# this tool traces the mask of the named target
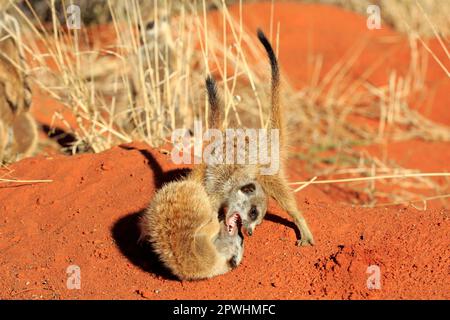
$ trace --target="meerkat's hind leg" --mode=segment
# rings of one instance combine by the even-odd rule
[[[292,218],[300,233],[301,237],[297,241],[297,245],[302,246],[314,245],[315,244],[313,236],[303,215],[299,209],[298,209],[294,195],[286,180],[282,177],[278,176],[262,176],[261,183],[266,193],[276,201],[282,209],[286,211]]]

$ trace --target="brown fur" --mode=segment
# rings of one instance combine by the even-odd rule
[[[149,239],[167,267],[181,279],[198,279],[211,277],[231,270],[233,257],[241,256],[233,264],[238,265],[242,256],[243,247],[239,247],[238,238],[229,236],[226,231],[225,224],[218,220],[218,212],[223,205],[228,208],[225,218],[238,211],[250,235],[255,226],[262,222],[267,210],[267,196],[273,197],[283,209],[290,214],[301,233],[301,237],[298,241],[298,245],[313,245],[314,240],[305,220],[298,208],[292,191],[289,187],[285,175],[286,127],[283,121],[283,110],[279,98],[280,85],[278,64],[271,46],[262,32],[258,30],[258,37],[268,53],[272,71],[272,109],[269,121],[269,128],[280,130],[280,139],[281,167],[277,175],[258,175],[259,167],[255,165],[230,165],[224,164],[212,165],[202,164],[196,167],[185,180],[168,184],[157,193],[141,222],[141,237]],[[206,83],[211,111],[208,128],[222,128],[222,113],[214,80],[208,76]],[[253,218],[249,212],[258,207],[258,215]]]
[[[34,152],[37,144],[37,126],[29,111],[31,103],[31,93],[23,73],[20,69],[22,62],[17,46],[12,38],[7,38],[0,42],[0,162],[6,158],[17,158],[29,156]]]
[[[217,199],[230,208],[229,212],[231,215],[233,208],[240,212],[243,225],[249,234],[251,234],[255,224],[261,215],[267,211],[267,197],[257,179],[258,167],[253,165],[231,164],[224,164],[208,165],[203,163],[194,168],[192,172],[188,178],[204,185],[210,199]],[[218,96],[216,83],[212,77],[208,76],[206,80],[206,87],[211,111],[209,115],[209,128],[214,128],[223,131],[223,109]],[[234,147],[235,155],[240,152],[245,152],[248,144],[241,151],[237,146],[235,141]],[[259,214],[255,217],[251,217],[250,212],[252,209]],[[251,192],[243,192],[248,186],[251,186]],[[245,205],[239,208],[235,208],[242,201]],[[226,152],[224,148],[223,152],[224,156]]]
[[[298,239],[297,244],[302,246],[314,244],[314,239],[305,219],[297,206],[295,198],[286,178],[285,169],[287,145],[286,126],[283,118],[285,111],[281,102],[280,104],[280,79],[278,62],[271,45],[261,30],[258,30],[258,37],[265,48],[269,58],[272,72],[272,77],[271,82],[272,86],[271,99],[272,105],[269,123],[270,128],[276,129],[280,129],[280,152],[281,166],[278,174],[273,176],[265,175],[267,176],[260,175],[258,179],[267,195],[275,199],[283,210],[287,211],[293,219],[301,234],[301,239]]]
[[[179,278],[189,280],[208,278],[228,272],[232,269],[233,265],[230,261],[235,254],[233,249],[230,251],[215,242],[220,241],[222,225],[217,218],[217,210],[208,199],[206,192],[200,184],[188,180],[188,181],[173,182],[166,185],[156,194],[147,212],[142,218],[141,225],[143,232],[149,236],[149,240],[165,265]],[[231,239],[231,246],[241,247],[241,240],[236,239],[237,243]]]
[[[194,170],[193,174],[183,181],[173,182],[166,185],[158,191],[141,220],[141,240],[148,240],[167,268],[180,279],[192,280],[208,278],[229,272],[240,263],[243,253],[243,238],[239,231],[233,235],[228,234],[226,222],[233,213],[248,204],[246,195],[234,186],[239,184],[228,174],[211,176],[211,179],[206,178],[205,183],[203,174],[207,172],[208,166],[201,165],[204,170]],[[221,119],[221,114],[215,101],[211,101],[211,116],[209,122],[209,127],[216,127]],[[228,212],[219,220],[219,212],[223,206],[228,206]],[[221,176],[227,180],[221,180]]]

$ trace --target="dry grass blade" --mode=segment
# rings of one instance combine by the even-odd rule
[[[450,177],[450,173],[411,173],[407,174],[387,175],[374,176],[370,177],[348,178],[344,179],[322,180],[315,181],[313,180],[301,182],[295,182],[289,184],[293,185],[299,185],[320,184],[343,183],[349,182],[364,181],[378,180],[387,179],[410,178],[425,177]]]
[[[422,211],[426,209],[426,205],[427,201],[450,198],[450,194],[445,194],[443,195],[439,195],[427,197],[417,198],[417,197],[413,199],[405,199],[400,201],[383,203],[376,204],[375,207],[394,206],[405,204],[409,204],[415,208]],[[418,202],[422,202],[425,206],[422,208],[418,208],[413,204]],[[372,206],[362,206],[365,207],[374,207]]]
[[[54,181],[52,180],[30,180],[12,179],[8,179],[0,178],[0,182],[9,183],[31,183],[29,184],[38,183],[49,183]]]
[[[317,176],[314,177],[310,180],[294,190],[294,193],[298,192],[302,190],[308,186],[309,185],[313,183],[317,178]]]

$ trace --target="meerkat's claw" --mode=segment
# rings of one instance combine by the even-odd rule
[[[311,246],[315,245],[314,239],[310,237],[304,239],[303,238],[298,240],[297,239],[296,245],[299,246]]]

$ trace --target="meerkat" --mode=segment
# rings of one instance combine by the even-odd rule
[[[135,61],[132,65],[130,75],[130,86],[133,93],[134,111],[130,113],[137,123],[144,122],[144,117],[148,116],[146,112],[137,110],[145,110],[146,102],[152,104],[168,104],[167,95],[169,91],[169,82],[175,69],[175,66],[180,59],[177,55],[176,42],[173,37],[173,31],[170,22],[170,16],[163,8],[157,11],[157,20],[154,14],[148,15],[146,20],[142,26],[138,25],[140,45],[136,54],[130,58]],[[171,118],[165,115],[161,115],[161,121],[166,121]],[[165,123],[164,127],[170,123]]]
[[[127,57],[128,61],[126,65],[114,56],[98,57],[94,66],[88,70],[84,76],[86,80],[93,81],[96,89],[101,96],[114,97],[114,118],[119,127],[128,133],[133,134],[140,131],[147,136],[148,127],[142,125],[147,117],[156,115],[151,114],[152,110],[146,110],[148,104],[153,105],[166,105],[169,79],[174,71],[174,66],[177,62],[176,47],[173,37],[168,14],[163,10],[158,10],[157,14],[158,18],[155,23],[152,5],[150,14],[143,18],[142,24],[138,23],[136,29],[130,36],[124,38],[136,40],[136,49]],[[170,118],[163,115],[159,120],[163,122]],[[100,66],[95,69],[95,65]]]
[[[20,69],[22,62],[22,58],[13,37],[0,37],[0,78],[0,161],[6,159],[6,151],[9,157],[18,159],[29,156],[36,150],[38,136],[37,131],[37,126],[30,112],[31,100],[31,91],[29,87],[24,74]]]
[[[288,138],[286,134],[286,124],[284,118],[284,110],[283,105],[280,101],[280,73],[277,59],[270,43],[262,31],[258,29],[257,34],[258,38],[264,47],[268,56],[271,68],[271,113],[268,125],[269,129],[278,129],[280,136],[280,159],[281,164],[278,174],[274,175],[259,175],[258,180],[268,196],[273,198],[279,205],[283,209],[290,215],[300,232],[301,238],[297,240],[297,245],[303,246],[314,245],[314,238],[303,215],[297,206],[294,194],[289,185],[286,176],[287,146],[288,142]],[[254,221],[253,227],[261,223],[264,216],[264,213]]]
[[[240,229],[239,215],[231,213],[219,218],[219,208],[214,203],[209,201],[207,193],[202,185],[194,181],[186,180],[166,184],[162,189],[157,192],[148,209],[141,221],[141,237],[149,241],[165,266],[176,276],[181,280],[198,280],[212,277],[226,273],[239,265],[241,261],[244,249],[243,239]]]
[[[273,175],[259,175],[259,165],[219,165],[213,166],[201,165],[194,169],[189,178],[199,181],[204,184],[209,195],[220,194],[224,184],[233,183],[239,184],[240,181],[252,181],[245,185],[242,185],[242,189],[252,201],[249,211],[245,212],[240,218],[247,233],[251,236],[256,226],[262,222],[267,210],[267,198],[271,197],[291,216],[300,232],[300,239],[296,239],[298,246],[314,245],[314,239],[305,219],[297,206],[294,195],[288,184],[285,171],[287,147],[286,125],[284,119],[284,111],[283,106],[280,102],[280,75],[278,62],[270,42],[259,28],[256,35],[264,47],[268,56],[271,68],[271,110],[268,123],[268,129],[275,129],[279,131],[280,151],[280,167],[278,173]],[[211,76],[205,81],[212,110],[220,110],[215,82]],[[217,112],[211,115],[217,118]]]
[[[204,180],[199,180],[196,175],[191,175],[184,180],[169,183],[156,193],[149,207],[140,220],[141,240],[150,242],[153,248],[164,264],[174,275],[183,280],[195,280],[209,278],[226,273],[239,265],[242,259],[244,248],[244,241],[241,229],[242,224],[241,217],[245,217],[256,203],[266,203],[266,201],[260,201],[259,197],[266,198],[262,189],[255,180],[253,176],[249,176],[245,170],[241,172],[237,170],[228,176],[228,181],[217,180],[217,176],[206,176]],[[211,103],[212,108],[209,123],[210,128],[216,127],[221,120],[222,113],[217,109],[218,103]],[[211,186],[215,186],[213,193]]]
[[[203,184],[210,199],[215,199],[222,202],[224,206],[233,206],[233,202],[238,196],[245,200],[246,208],[242,208],[239,213],[241,221],[248,234],[252,234],[253,226],[262,212],[266,213],[268,199],[258,179],[258,167],[253,165],[231,164],[209,164],[203,163],[194,168],[188,178]],[[216,83],[212,76],[208,76],[206,80],[206,87],[210,109],[209,120],[209,128],[215,128],[223,131],[223,107],[220,102],[218,95]],[[242,153],[242,150],[237,151]]]
[[[222,164],[214,165],[202,164],[194,168],[189,176],[184,180],[167,184],[156,195],[141,221],[141,239],[149,239],[165,265],[181,279],[196,279],[207,278],[227,272],[241,262],[243,249],[243,239],[240,232],[240,226],[243,225],[251,236],[256,226],[261,223],[267,211],[267,196],[273,197],[292,217],[301,234],[298,245],[313,245],[314,241],[305,219],[297,207],[294,196],[288,185],[284,170],[286,146],[286,137],[282,106],[279,101],[280,79],[278,63],[270,43],[262,31],[258,29],[258,36],[268,55],[272,71],[271,108],[268,128],[280,130],[280,156],[283,164],[276,175],[260,175],[258,165],[232,165]],[[205,81],[211,110],[209,123],[211,128],[221,128],[221,120],[222,114],[215,82],[211,76]]]

